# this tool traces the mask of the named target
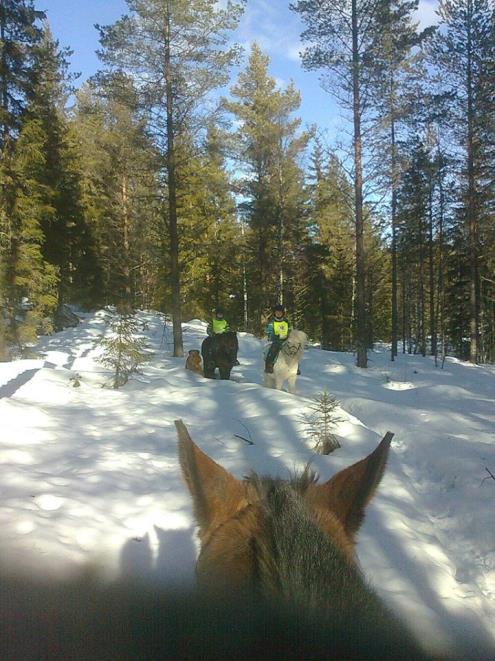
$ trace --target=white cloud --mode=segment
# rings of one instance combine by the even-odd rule
[[[264,0],[250,0],[241,21],[237,32],[239,40],[246,42],[256,41],[260,46],[262,50],[272,56],[281,56],[293,61],[299,61],[298,52],[300,48],[299,37],[302,29],[298,18],[288,7],[285,3],[277,2],[268,2]]]
[[[432,25],[439,23],[439,16],[435,13],[438,6],[437,0],[420,0],[417,12],[416,13],[416,20],[419,21],[420,28],[425,28]]]

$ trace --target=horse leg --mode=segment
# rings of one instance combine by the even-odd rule
[[[289,393],[294,394],[296,394],[296,388],[295,386],[296,382],[297,374],[293,374],[288,377],[288,389]]]
[[[220,366],[219,369],[220,375],[220,379],[225,380],[230,380],[231,367],[229,366]]]
[[[214,379],[215,377],[215,367],[216,369],[215,363],[209,362],[204,362],[204,375],[206,378],[210,378]]]
[[[269,373],[265,373],[264,376],[264,383],[265,387],[271,388],[275,388],[275,383],[274,379],[273,374]]]

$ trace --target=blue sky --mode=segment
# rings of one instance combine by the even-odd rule
[[[300,46],[299,37],[303,28],[298,15],[288,9],[289,0],[248,0],[245,13],[237,30],[233,36],[234,40],[244,46],[247,54],[254,39],[271,59],[270,74],[283,86],[292,79],[303,97],[299,114],[305,124],[316,123],[334,139],[346,127],[332,97],[320,88],[317,72],[307,72],[302,69],[298,57]],[[104,25],[114,23],[126,10],[127,6],[124,0],[36,0],[37,7],[46,11],[48,19],[54,34],[62,46],[70,46],[73,50],[72,69],[81,72],[83,81],[100,67],[95,51],[99,45],[97,32],[94,27],[95,22]],[[421,0],[418,18],[424,26],[434,21],[434,9],[437,4],[436,0]]]

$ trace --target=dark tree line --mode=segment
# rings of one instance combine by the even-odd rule
[[[281,89],[270,74],[270,60],[255,43],[224,99],[219,94],[240,51],[228,43],[242,11],[242,3],[228,3],[223,10],[212,0],[128,0],[128,14],[111,26],[100,27],[102,71],[77,89],[68,74],[69,53],[52,38],[47,22],[32,0],[0,0],[0,352],[4,360],[26,348],[36,335],[57,329],[66,302],[91,307],[114,303],[125,313],[139,307],[160,309],[172,314],[175,356],[182,353],[181,319],[208,316],[215,305],[223,304],[233,324],[260,334],[273,303],[284,302],[295,323],[327,349],[356,351],[358,366],[366,367],[368,350],[377,341],[391,341],[391,359],[401,350],[435,355],[450,352],[475,362],[493,361],[495,352],[494,85],[494,8],[492,0],[442,0],[439,5],[440,29],[419,30],[413,19],[418,2],[401,0],[301,0],[293,6],[305,22],[303,66],[321,71],[323,85],[347,112],[352,131],[348,154],[332,145],[318,126],[303,130],[298,112],[301,97],[292,83]]]

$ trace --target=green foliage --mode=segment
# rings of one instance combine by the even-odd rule
[[[341,446],[333,432],[338,425],[343,419],[339,412],[340,402],[325,389],[317,395],[309,407],[310,413],[303,415],[303,424],[307,434],[315,444],[314,451],[321,454],[328,454]]]
[[[45,207],[40,216],[40,225],[44,235],[43,253],[46,260],[58,269],[60,279],[59,286],[59,304],[73,300],[81,302],[95,295],[98,270],[94,261],[93,237],[85,215],[82,200],[79,149],[69,129],[64,110],[66,99],[71,89],[67,58],[70,52],[59,49],[58,42],[54,41],[49,30],[45,28],[42,42],[36,47],[33,71],[34,85],[29,96],[30,100],[26,115],[40,123],[43,133],[44,167],[36,173],[36,179],[42,187]]]
[[[52,320],[57,304],[58,268],[44,259],[43,253],[44,237],[40,221],[42,214],[50,210],[45,197],[45,190],[38,177],[39,172],[45,168],[45,154],[43,150],[44,135],[40,121],[33,119],[25,123],[18,138],[11,165],[13,179],[16,183],[14,190],[14,201],[11,210],[11,221],[15,231],[15,247],[12,251],[9,272],[9,299],[17,320],[9,325],[12,334],[10,340],[21,347],[30,342],[34,342],[38,333],[50,333],[53,329]],[[23,301],[27,302],[30,310],[24,315],[21,305]]]
[[[236,208],[224,159],[226,144],[225,136],[216,126],[210,125],[202,154],[197,154],[190,143],[182,146],[180,154],[180,177],[183,193],[179,200],[179,214],[181,219],[180,238],[182,260],[183,288],[186,315],[205,318],[216,305],[226,306],[228,295],[235,295],[234,306],[228,305],[230,322],[238,326],[242,312],[235,303],[241,296],[241,262],[239,244],[242,238],[239,224],[236,220]]]
[[[137,319],[131,314],[126,313],[114,315],[109,324],[109,332],[105,337],[101,338],[98,344],[102,349],[103,353],[98,359],[100,363],[114,371],[112,387],[116,389],[126,384],[132,374],[138,372],[140,365],[147,361],[149,356],[145,351],[145,339],[136,335],[140,330],[140,325]]]
[[[32,84],[32,55],[33,49],[41,39],[42,33],[38,21],[46,16],[42,11],[35,11],[33,0],[2,0],[0,11],[0,31],[1,35],[0,48],[1,55],[0,62],[0,149],[4,149],[9,138],[19,127],[19,120],[25,106],[25,100]]]
[[[71,126],[75,141],[79,144],[80,159],[81,195],[91,233],[94,238],[94,249],[100,274],[98,298],[99,302],[120,304],[125,302],[132,307],[159,307],[161,301],[158,297],[160,265],[163,260],[163,221],[159,221],[160,207],[158,203],[157,153],[146,133],[146,125],[137,109],[121,100],[120,95],[132,98],[135,94],[131,81],[124,77],[106,80],[111,89],[87,85],[79,92],[76,110]]]
[[[268,73],[269,59],[255,43],[245,70],[239,74],[237,84],[230,89],[235,101],[225,101],[225,106],[236,118],[240,125],[234,137],[237,160],[241,169],[241,176],[235,184],[242,199],[239,210],[246,227],[243,258],[246,264],[250,306],[254,329],[259,332],[263,326],[264,315],[275,301],[284,299],[292,305],[296,298],[290,282],[298,279],[298,244],[302,238],[301,229],[304,204],[303,177],[299,161],[308,140],[308,134],[299,131],[301,120],[292,116],[300,104],[300,96],[291,82],[284,91],[277,89],[275,81]]]
[[[436,70],[436,90],[439,97],[449,99],[439,111],[444,113],[439,122],[449,136],[453,152],[458,160],[455,193],[457,235],[462,234],[466,250],[458,254],[465,257],[461,270],[467,273],[462,297],[468,301],[463,318],[458,320],[460,325],[458,337],[470,336],[470,358],[472,362],[485,361],[491,350],[492,340],[485,346],[484,336],[493,338],[494,314],[491,284],[484,285],[493,280],[493,270],[485,256],[493,253],[495,191],[494,187],[495,137],[494,107],[493,103],[495,88],[494,69],[495,51],[493,3],[488,0],[440,0],[438,12],[442,22],[429,50],[431,61]]]
[[[308,225],[311,241],[307,248],[307,271],[305,280],[310,283],[304,302],[304,314],[310,335],[320,339],[323,348],[337,350],[350,350],[354,344],[353,318],[354,240],[352,208],[352,192],[351,185],[339,161],[333,153],[326,154],[321,143],[317,138],[311,158],[311,167],[308,178]]]

